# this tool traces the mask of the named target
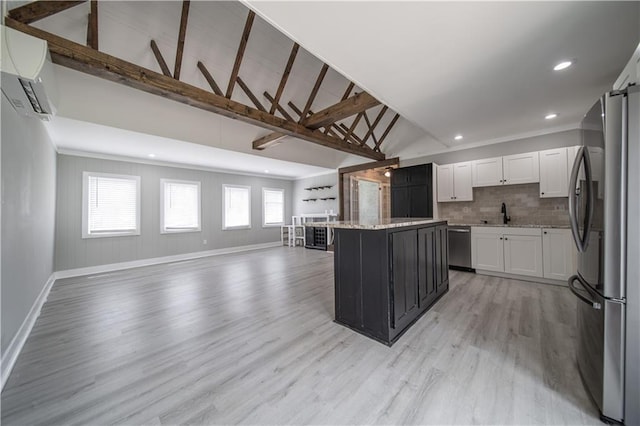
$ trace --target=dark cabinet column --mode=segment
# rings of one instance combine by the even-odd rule
[[[417,230],[411,230],[409,231],[395,232],[391,234],[391,263],[392,271],[391,275],[392,279],[393,313],[392,317],[394,321],[391,328],[398,329],[404,329],[418,314],[418,306],[417,271],[416,267],[418,258],[417,255]]]
[[[447,226],[438,226],[435,228],[436,240],[436,278],[437,294],[439,295],[448,290],[448,255],[449,251],[448,246],[448,231]]]
[[[437,298],[435,253],[436,247],[436,227],[418,229],[418,286],[420,311],[425,309]]]
[[[391,187],[391,217],[410,217],[410,213],[409,208],[410,206],[409,189],[408,187]]]

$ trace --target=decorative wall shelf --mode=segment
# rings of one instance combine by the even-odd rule
[[[329,189],[333,187],[335,185],[328,185],[324,186],[320,186],[305,188],[305,190],[307,190],[311,191],[316,190]]]

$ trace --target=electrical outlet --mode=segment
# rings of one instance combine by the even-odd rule
[[[207,239],[203,240],[203,245],[206,245],[207,244],[207,240],[205,240]]]

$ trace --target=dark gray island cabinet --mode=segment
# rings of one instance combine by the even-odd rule
[[[398,218],[384,220],[376,223],[336,222],[330,225],[334,228],[335,266],[335,321],[356,331],[390,346],[448,290],[448,234],[446,221],[424,219]]]

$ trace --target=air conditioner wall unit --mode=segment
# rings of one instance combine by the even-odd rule
[[[3,93],[19,114],[39,118],[48,122],[55,113],[55,101],[57,97],[57,85],[55,79],[53,64],[51,62],[47,42],[4,26],[0,26],[1,51],[0,62],[1,77],[0,86]]]

